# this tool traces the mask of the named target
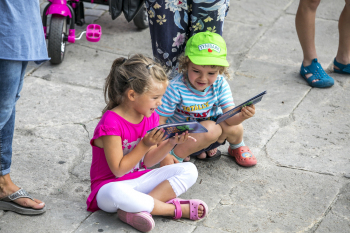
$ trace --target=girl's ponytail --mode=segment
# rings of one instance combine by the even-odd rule
[[[124,100],[125,96],[124,95],[125,91],[129,88],[133,90],[138,94],[142,94],[149,89],[152,79],[157,82],[163,83],[168,81],[165,73],[163,69],[159,64],[154,62],[152,59],[140,54],[137,54],[127,59],[123,57],[117,58],[113,63],[109,75],[107,76],[104,88],[104,95],[105,101],[107,105],[102,111],[103,115],[107,110],[110,110],[121,104]]]
[[[104,113],[108,110],[110,110],[117,106],[121,103],[123,98],[123,94],[126,89],[127,83],[123,82],[124,77],[121,74],[121,67],[126,60],[126,58],[122,57],[118,57],[120,58],[115,59],[113,63],[109,74],[106,79],[104,89],[104,96],[106,104],[107,104],[103,110],[102,113]]]

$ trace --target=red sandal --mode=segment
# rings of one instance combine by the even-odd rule
[[[231,147],[228,148],[228,153],[235,158],[236,163],[242,166],[248,167],[253,166],[257,164],[257,161],[255,157],[247,146],[242,146],[240,147],[235,149],[231,149]]]

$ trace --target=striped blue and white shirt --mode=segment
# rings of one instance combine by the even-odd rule
[[[171,123],[187,121],[211,119],[216,117],[221,114],[223,109],[234,105],[233,99],[230,87],[226,80],[222,75],[218,75],[216,81],[202,92],[197,90],[192,87],[187,79],[181,74],[171,80],[162,99],[162,105],[155,109],[160,116],[168,117],[167,123]]]

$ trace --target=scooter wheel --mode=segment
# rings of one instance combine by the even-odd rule
[[[144,4],[134,18],[133,21],[136,27],[140,29],[144,29],[149,27],[148,19],[148,15],[146,6]]]
[[[52,15],[49,31],[48,40],[48,56],[52,59],[50,60],[51,64],[59,64],[63,61],[66,49],[66,45],[68,34],[67,20],[65,16],[57,15]]]

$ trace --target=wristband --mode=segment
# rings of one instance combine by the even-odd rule
[[[169,153],[175,157],[180,163],[182,163],[184,159],[179,157],[175,154],[173,148]]]

